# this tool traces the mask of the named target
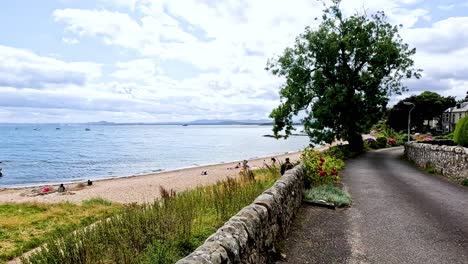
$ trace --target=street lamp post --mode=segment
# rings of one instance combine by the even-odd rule
[[[410,134],[411,118],[411,113],[414,108],[415,108],[415,104],[408,102],[404,102],[404,105],[411,105],[413,106],[409,112],[408,117],[408,140],[406,141],[410,142]]]

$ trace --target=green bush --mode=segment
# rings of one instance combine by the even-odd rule
[[[468,178],[465,178],[461,183],[462,186],[464,186],[468,187]]]
[[[378,148],[385,148],[387,144],[387,138],[384,136],[378,136],[376,139],[376,143]]]
[[[396,138],[397,144],[398,145],[404,145],[405,142],[407,142],[407,134],[398,134]]]
[[[456,128],[454,132],[454,141],[459,145],[466,147],[468,147],[468,116],[464,117],[465,118],[460,119],[456,125]]]
[[[345,144],[346,145],[339,145],[330,147],[328,150],[324,151],[324,155],[328,155],[333,157],[337,159],[346,160],[352,158],[356,156],[356,153],[352,153],[349,149],[349,145]]]
[[[446,139],[453,140],[454,136],[454,134],[452,133],[448,133],[450,134],[445,134],[439,135],[434,137],[434,139]]]

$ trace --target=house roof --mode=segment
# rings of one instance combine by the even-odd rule
[[[457,108],[457,106],[450,108],[444,111],[446,113],[459,113],[468,112],[468,102],[465,102],[460,104],[460,108]]]

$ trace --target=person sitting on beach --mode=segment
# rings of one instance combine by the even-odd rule
[[[241,163],[240,162],[238,163],[237,164],[234,168],[237,169],[241,167]]]
[[[281,175],[285,175],[283,174],[288,170],[292,169],[294,166],[291,162],[290,164],[290,159],[288,158],[287,157],[285,163],[281,165]]]
[[[64,184],[60,184],[60,186],[58,188],[58,192],[65,192],[66,188],[65,190]]]
[[[203,171],[202,170],[201,175],[207,175],[207,171]]]
[[[90,180],[87,181],[88,186],[90,186],[94,183]]]

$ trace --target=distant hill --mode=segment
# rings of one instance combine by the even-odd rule
[[[100,121],[96,122],[76,123],[61,123],[63,124],[55,123],[44,123],[40,124],[36,123],[0,123],[0,125],[69,125],[67,124],[74,125],[133,125],[259,125],[272,126],[274,121],[267,119],[262,119],[254,120],[248,119],[242,120],[220,119],[202,119],[186,122],[153,122],[149,123],[141,122],[116,122]],[[300,122],[294,122],[294,125],[300,125]]]
[[[267,123],[271,123],[271,120],[221,120],[216,119],[212,120],[197,120],[186,123],[186,124],[193,125],[258,125]]]

